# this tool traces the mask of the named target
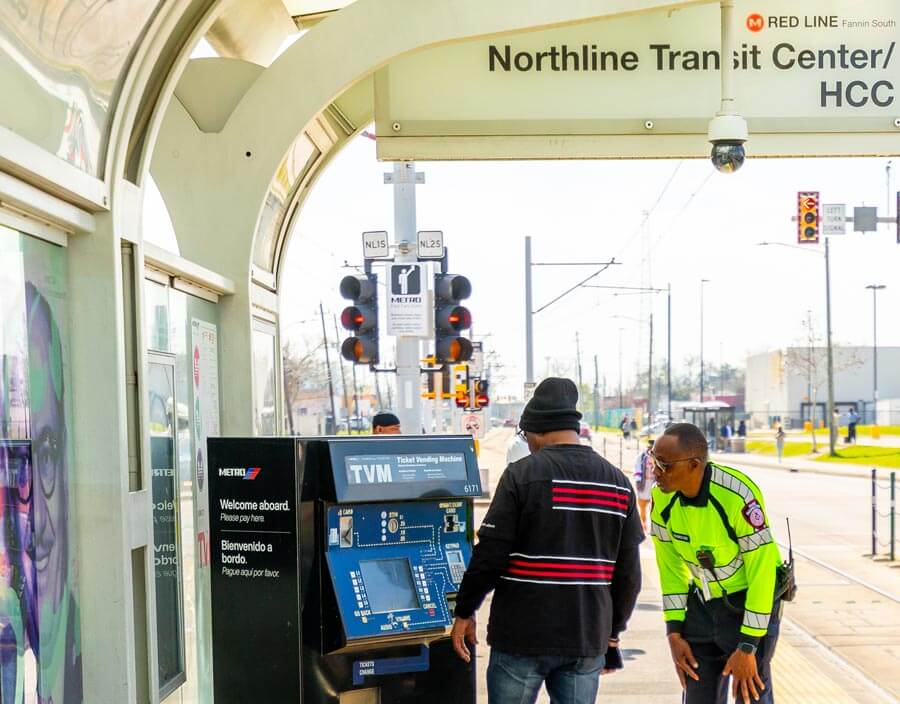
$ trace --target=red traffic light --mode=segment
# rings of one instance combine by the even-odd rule
[[[341,315],[341,324],[345,329],[354,331],[358,330],[365,321],[365,316],[356,306],[351,306],[344,309]]]
[[[455,399],[456,406],[460,408],[466,408],[468,404],[468,395],[458,394]]]
[[[487,394],[478,394],[475,400],[475,404],[477,408],[483,408],[489,406],[490,401]]]
[[[472,319],[470,311],[465,306],[455,306],[447,316],[447,320],[455,331],[464,330],[470,328],[472,324]]]

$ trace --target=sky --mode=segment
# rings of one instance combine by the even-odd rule
[[[748,355],[805,341],[803,322],[811,310],[814,329],[825,339],[825,277],[822,247],[757,246],[761,241],[796,244],[796,191],[818,190],[824,203],[877,206],[883,216],[887,198],[886,159],[752,159],[752,152],[743,168],[735,174],[716,173],[708,160],[511,161],[507,162],[418,162],[427,182],[416,189],[418,230],[443,230],[452,272],[469,276],[474,291],[467,303],[473,314],[475,334],[504,366],[494,380],[500,394],[520,395],[525,377],[524,328],[524,236],[531,235],[534,262],[619,261],[590,282],[605,285],[672,288],[672,354],[674,370],[700,351],[700,282],[704,278],[704,358],[707,364],[729,363],[743,368]],[[374,141],[357,137],[333,161],[313,189],[295,225],[286,257],[282,298],[282,328],[285,341],[320,339],[319,300],[328,312],[339,313],[347,303],[337,294],[340,279],[362,260],[361,232],[386,229],[393,237],[392,189],[382,181],[392,165],[376,161]],[[654,359],[666,355],[666,296],[613,295],[613,291],[581,288],[535,316],[535,373],[576,375],[576,331],[580,339],[584,381],[593,384],[593,355],[610,394],[618,386],[620,342],[624,385],[647,366],[648,313],[654,313]],[[878,345],[900,345],[896,311],[900,302],[900,283],[892,276],[900,261],[895,225],[882,225],[876,233],[853,233],[849,223],[847,235],[831,238],[832,324],[836,344],[872,345],[872,282],[888,286],[878,293]],[[598,269],[587,267],[534,267],[534,308],[538,308]],[[391,357],[392,339],[382,335],[382,349]]]

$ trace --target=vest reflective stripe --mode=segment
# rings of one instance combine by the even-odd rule
[[[763,614],[751,611],[745,609],[742,625],[751,628],[765,630],[768,628],[770,618],[770,614]]]
[[[715,567],[715,574],[699,565],[692,563],[688,563],[688,567],[695,578],[702,580],[705,576],[706,582],[723,582],[736,574],[743,565],[743,558],[738,554],[731,562],[726,565]]]
[[[736,493],[742,497],[745,503],[753,501],[755,497],[750,487],[740,480],[732,475],[713,465],[711,475],[711,481]]]
[[[664,542],[671,542],[671,538],[669,533],[667,529],[654,522],[651,522],[651,535]]]
[[[738,539],[739,546],[742,553],[749,552],[764,545],[772,542],[772,537],[769,527],[758,532]]]
[[[676,610],[682,610],[687,608],[688,594],[667,594],[662,597],[663,611]]]

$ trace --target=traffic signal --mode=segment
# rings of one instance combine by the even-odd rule
[[[475,407],[480,409],[489,406],[490,401],[488,393],[489,391],[489,381],[484,379],[480,379],[475,382]]]
[[[802,244],[807,243],[818,243],[820,231],[819,192],[798,192],[798,242]]]
[[[471,312],[459,302],[471,296],[471,284],[465,276],[450,274],[436,274],[434,282],[435,304],[435,356],[438,364],[465,362],[471,358],[473,350],[471,341],[458,333],[470,328],[472,323]]]
[[[347,360],[357,364],[377,364],[379,359],[377,282],[377,275],[369,273],[361,276],[351,275],[344,277],[340,284],[340,293],[344,298],[352,300],[353,304],[345,308],[341,315],[341,322],[344,328],[353,332],[354,336],[344,340],[341,346],[341,354]]]
[[[458,408],[467,408],[469,404],[469,398],[467,394],[458,393],[455,398],[455,403]]]

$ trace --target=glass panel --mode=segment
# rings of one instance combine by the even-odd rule
[[[253,357],[253,383],[254,419],[255,435],[270,436],[276,434],[276,390],[275,367],[275,337],[274,332],[269,332],[254,328],[252,349]]]
[[[162,351],[170,351],[169,306],[169,291],[168,287],[150,280],[146,280],[144,289],[145,301],[146,336],[148,349]]]
[[[0,684],[3,701],[20,702],[45,701],[81,701],[82,683],[76,556],[69,518],[73,511],[70,481],[72,435],[67,425],[71,415],[67,355],[67,273],[64,249],[0,227],[0,447],[0,475],[7,479],[0,482],[0,629],[3,652],[9,656],[0,658]],[[15,575],[20,576],[14,584],[9,581]]]
[[[164,691],[183,674],[183,657],[181,597],[179,578],[178,532],[178,513],[176,503],[175,440],[177,423],[174,364],[151,362],[148,367],[148,389],[151,454],[155,577],[156,593],[156,620],[159,678],[160,691]]]
[[[114,2],[85,2],[81,0],[15,0],[0,3],[0,89],[6,98],[0,102],[0,123],[36,145],[90,174],[101,176],[104,147],[119,88],[134,47],[156,9],[162,3],[158,0],[118,0]]]

